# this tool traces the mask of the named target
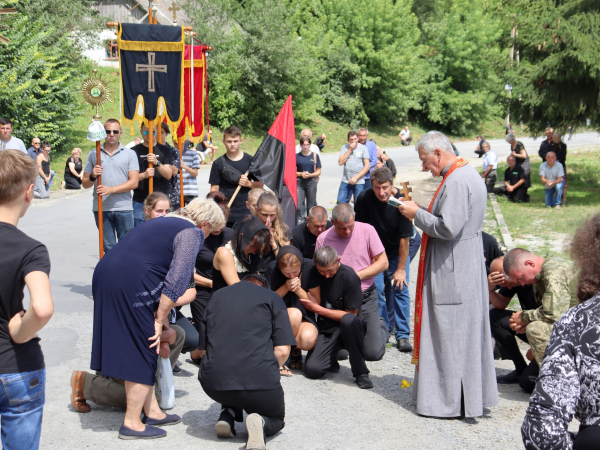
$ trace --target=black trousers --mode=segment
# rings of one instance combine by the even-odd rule
[[[511,192],[506,191],[506,187],[504,186],[497,188],[495,188],[493,192],[497,195],[503,195],[507,197],[510,201],[515,202],[523,202],[527,203],[531,200],[527,192],[528,188],[524,186],[526,185],[521,185],[516,189]]]
[[[338,366],[337,357],[339,350],[343,348],[348,350],[350,363],[352,371],[354,377],[370,373],[365,363],[365,353],[364,338],[365,328],[363,322],[353,314],[347,313],[342,317],[339,327],[319,333],[314,349],[308,352],[305,363],[305,373],[308,378],[318,379],[322,377],[333,367]]]
[[[184,201],[185,205],[189,204],[193,199],[197,198],[196,196],[188,195],[189,196],[184,195]]]
[[[205,312],[210,298],[202,297],[197,295],[194,301],[190,302],[190,307],[195,328],[199,331],[201,321],[204,317]]]
[[[243,420],[242,410],[249,414],[257,413],[264,419],[265,424],[264,429],[267,436],[274,435],[284,427],[285,407],[284,396],[284,392],[281,386],[277,389],[271,390],[222,391],[204,390],[207,395],[215,401],[221,404],[223,408],[232,408],[235,412],[235,420],[239,422]]]
[[[579,431],[575,439],[573,450],[597,450],[599,446],[600,440],[600,426],[580,426]]]

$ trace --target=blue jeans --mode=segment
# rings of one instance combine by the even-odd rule
[[[563,185],[562,183],[556,185],[549,189],[545,189],[545,205],[546,207],[550,206],[553,207],[561,204]]]
[[[51,170],[50,173],[50,180],[48,185],[48,189],[50,190],[53,180],[53,179],[55,175],[55,171],[53,170]]]
[[[130,230],[134,228],[134,221],[132,211],[103,211],[103,215],[104,251],[106,252],[113,248]],[[96,224],[98,227],[98,212],[94,210],[94,215]]]
[[[372,187],[371,183],[370,178],[366,179],[365,178],[365,183],[363,189],[363,190],[370,189]]]
[[[132,203],[133,209],[133,217],[134,225],[132,226],[136,227],[145,221],[144,210],[143,203],[141,203],[133,201]]]
[[[23,450],[39,448],[43,410],[45,398],[46,372],[44,368],[36,371],[0,375],[0,402],[1,436],[2,447],[7,450]]]
[[[339,189],[337,200],[337,204],[345,203],[349,203],[353,193],[354,195],[355,202],[358,196],[364,189],[365,184],[360,184],[352,185],[341,181]]]
[[[389,266],[387,270],[379,274],[375,278],[375,284],[378,295],[378,303],[379,313],[386,323],[390,332],[395,328],[395,336],[397,340],[401,338],[408,338],[410,333],[410,296],[408,287],[404,286],[400,289],[395,289],[393,285],[393,275],[397,268],[399,257],[389,259]],[[410,270],[410,259],[408,259],[406,265],[406,283],[409,284]]]

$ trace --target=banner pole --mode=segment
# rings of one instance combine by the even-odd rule
[[[98,210],[98,219],[99,241],[99,256],[101,260],[104,254],[103,231],[103,213],[102,196],[97,194]],[[101,165],[101,148],[100,141],[96,141],[96,153],[97,165]],[[96,187],[100,186],[102,182],[102,177],[100,174],[97,178],[97,183]]]
[[[183,167],[182,141],[181,143],[182,138],[178,138],[177,142],[178,148],[180,155],[180,169],[179,173],[180,185],[180,204],[182,208],[185,206],[184,201],[184,192],[183,173],[185,169]]]
[[[154,123],[153,119],[148,121],[149,143],[149,154],[153,154],[153,137]],[[150,177],[149,180],[149,194],[153,194],[153,181],[154,177]],[[149,168],[153,168],[153,164],[152,163],[148,161],[148,166]]]
[[[240,190],[242,186],[238,184],[238,185],[228,204],[229,209],[230,208]],[[249,173],[249,171],[248,170],[245,174],[247,177]]]

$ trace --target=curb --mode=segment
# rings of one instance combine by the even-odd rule
[[[492,204],[496,219],[499,226],[501,235],[504,243],[508,250],[509,250],[515,247],[511,236],[509,232],[503,216],[494,193],[489,193],[488,195]]]

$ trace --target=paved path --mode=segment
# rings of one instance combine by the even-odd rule
[[[47,327],[40,332],[47,368],[47,393],[42,436],[42,448],[63,449],[97,448],[108,449],[168,448],[177,449],[193,446],[202,449],[224,448],[243,449],[246,434],[243,426],[238,426],[238,438],[231,440],[217,440],[213,425],[218,416],[218,407],[203,392],[197,380],[197,369],[181,357],[183,372],[176,379],[176,406],[173,412],[183,416],[183,424],[168,428],[168,438],[148,442],[120,441],[116,435],[124,417],[121,411],[93,405],[91,414],[74,413],[69,401],[69,381],[72,370],[89,370],[92,329],[93,302],[91,296],[91,279],[98,257],[97,232],[91,211],[91,194],[89,190],[75,193],[61,192],[48,201],[36,200],[19,225],[23,231],[47,245],[52,261],[51,283],[56,313]],[[300,371],[282,381],[286,394],[286,428],[267,442],[269,448],[354,449],[404,448],[409,449],[521,448],[519,427],[529,398],[516,386],[499,386],[501,405],[487,410],[484,418],[473,420],[440,420],[424,418],[416,415],[409,389],[400,389],[402,380],[412,381],[414,372],[409,356],[389,348],[382,361],[368,363],[375,389],[368,391],[359,390],[354,384],[347,361],[343,362],[341,373],[316,381],[306,379]],[[425,203],[437,185],[429,175],[421,172],[414,147],[388,149],[399,170],[399,181],[409,180],[416,186],[415,199]],[[331,208],[336,197],[341,173],[336,154],[323,154],[324,174],[319,185],[318,202]],[[597,145],[599,141],[596,133],[587,133],[570,140],[569,148]],[[502,158],[508,154],[507,143],[492,141],[492,146]],[[201,170],[199,180],[202,195],[207,192],[208,170]],[[466,156],[476,143],[460,143],[457,148]],[[496,361],[500,374],[512,369],[510,363]],[[411,289],[414,295],[417,262],[411,268]],[[536,146],[524,139],[532,155]]]

